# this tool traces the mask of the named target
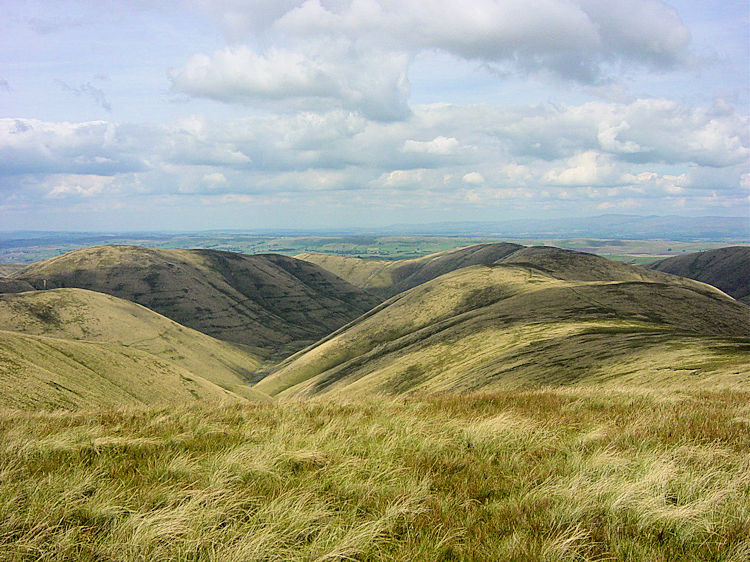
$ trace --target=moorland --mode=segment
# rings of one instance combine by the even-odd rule
[[[288,255],[114,245],[84,247],[29,264],[14,263],[0,268],[0,558],[12,560],[292,560],[500,560],[743,560],[750,553],[750,307],[746,304],[750,247],[738,246],[692,254],[685,245],[667,248],[678,256],[640,267],[590,253],[546,245],[457,237],[358,238],[295,247],[284,237]],[[396,238],[406,251],[361,252],[362,247],[388,248]],[[617,248],[617,242],[588,240],[586,247]],[[352,245],[335,252],[320,252],[328,243]]]

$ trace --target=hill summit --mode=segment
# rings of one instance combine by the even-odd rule
[[[31,265],[13,274],[15,280],[27,282],[37,289],[80,288],[105,293],[143,305],[175,321],[217,338],[244,345],[266,357],[282,357],[315,341],[351,321],[377,304],[377,298],[311,263],[276,254],[248,255],[212,250],[157,249],[135,246],[98,246],[75,251]]]

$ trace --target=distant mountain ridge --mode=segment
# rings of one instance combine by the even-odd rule
[[[750,242],[750,222],[747,217],[720,217],[716,216],[686,217],[673,215],[657,216],[607,214],[591,217],[556,219],[524,219],[497,221],[470,221],[421,224],[396,224],[380,230],[384,232],[407,234],[491,235],[512,237],[571,238],[581,237],[634,239],[713,240],[717,241],[730,240]]]

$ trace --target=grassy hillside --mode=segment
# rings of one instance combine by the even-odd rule
[[[297,258],[317,264],[353,284],[385,298],[393,296],[420,284],[461,268],[481,264],[488,265],[524,247],[515,244],[501,243],[487,243],[437,253],[413,259],[394,261],[363,259],[316,253],[299,254]]]
[[[668,278],[617,262],[600,258],[587,252],[579,252],[546,246],[527,247],[509,243],[485,243],[437,253],[419,258],[395,261],[375,260],[316,253],[304,253],[296,257],[318,265],[355,285],[382,297],[387,298],[453,271],[475,265],[489,265],[500,263],[526,265],[542,271],[554,277],[567,278],[571,276],[579,280],[629,279],[634,280],[663,280]]]
[[[372,400],[360,402],[313,401],[270,405],[239,404],[44,414],[0,413],[0,558],[7,560],[269,560],[548,560],[746,560],[750,552],[750,431],[750,395],[746,392],[624,392],[587,389],[542,390],[397,401]]]
[[[681,255],[658,261],[647,266],[652,269],[693,279],[716,286],[731,296],[745,303],[750,305],[750,247],[735,246],[702,252]]]
[[[255,387],[266,393],[287,397],[334,393],[358,395],[491,389],[539,385],[591,383],[656,386],[679,379],[684,385],[710,387],[746,387],[750,382],[750,326],[748,308],[708,285],[611,261],[591,255],[549,248],[530,248],[516,252],[495,265],[464,268],[404,292],[311,347],[289,358]]]
[[[221,401],[242,399],[232,393],[168,360],[159,359],[149,353],[119,344],[88,342],[28,335],[0,330],[0,407],[25,410],[77,409],[111,406],[175,403],[198,400]]]
[[[0,329],[35,336],[111,344],[149,353],[158,365],[169,364],[169,369],[193,378],[201,378],[247,399],[267,399],[247,384],[247,378],[261,363],[257,357],[233,344],[221,341],[181,325],[137,304],[100,293],[79,289],[57,289],[52,290],[0,295]],[[129,376],[137,379],[144,359],[139,353]],[[37,367],[53,372],[53,367],[45,363],[41,354],[34,360]],[[106,360],[102,356],[97,373],[105,376]],[[84,347],[90,355],[98,347]],[[62,380],[66,375],[60,372],[60,383],[65,386]],[[121,354],[128,355],[127,350],[121,350]],[[74,361],[80,358],[71,356]]]
[[[20,270],[25,266],[21,264],[9,263],[0,263],[0,277],[8,276]]]
[[[46,283],[48,288],[77,287],[106,293],[141,304],[180,323],[220,339],[246,345],[265,355],[282,356],[311,343],[357,317],[377,303],[376,299],[315,265],[281,255],[259,255],[251,256],[208,250],[168,250],[129,246],[100,246],[76,251],[32,265],[14,274],[14,278],[28,281],[39,289]]]

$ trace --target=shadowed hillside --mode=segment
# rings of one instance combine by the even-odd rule
[[[61,340],[74,340],[122,346],[121,354],[128,355],[133,349],[151,354],[154,364],[168,364],[168,370],[182,373],[191,378],[200,378],[247,399],[266,399],[248,385],[246,380],[261,362],[257,357],[233,344],[221,341],[181,325],[142,306],[108,295],[80,289],[58,289],[52,290],[0,295],[0,330]],[[35,362],[37,366],[53,371],[44,361],[44,356],[40,355]],[[128,376],[139,378],[138,366]],[[136,353],[139,365],[146,359]],[[106,368],[106,362],[101,360],[102,369]],[[73,363],[80,358],[71,355]],[[90,347],[89,355],[96,348]]]
[[[433,254],[419,258],[398,261],[370,260],[317,253],[299,254],[298,258],[319,265],[355,285],[384,298],[390,297],[428,281],[455,270],[474,265],[488,265],[522,248],[520,245],[507,243],[487,243]]]
[[[652,269],[697,280],[717,287],[736,299],[750,305],[750,247],[735,246],[702,252],[680,255],[658,261],[647,266]]]
[[[592,255],[550,248],[528,248],[509,255],[495,265],[464,268],[404,292],[314,346],[289,358],[255,387],[268,393],[296,397],[337,391],[349,394],[455,391],[583,382],[659,385],[662,380],[685,379],[685,384],[715,386],[750,382],[750,330],[748,308],[708,285],[611,261]]]
[[[33,291],[34,287],[26,281],[14,279],[4,278],[6,277],[0,277],[0,293],[15,293],[29,291]]]
[[[106,293],[141,304],[180,323],[220,339],[246,345],[262,354],[279,356],[301,348],[349,322],[376,304],[377,299],[319,267],[303,261],[279,255],[247,255],[208,250],[171,250],[129,246],[100,246],[76,251],[34,264],[14,274],[14,279],[29,281],[38,290],[46,284],[48,288],[77,287]]]

